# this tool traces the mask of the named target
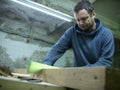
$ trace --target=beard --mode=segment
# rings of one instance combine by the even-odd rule
[[[92,30],[94,25],[94,21],[92,19],[91,22],[86,24],[79,25],[80,28],[84,31],[88,31]]]

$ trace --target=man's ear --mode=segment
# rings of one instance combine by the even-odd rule
[[[94,10],[92,13],[92,17],[95,18],[96,16],[96,14]]]

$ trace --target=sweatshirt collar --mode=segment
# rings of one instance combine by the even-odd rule
[[[96,25],[96,29],[95,30],[85,31],[81,30],[78,26],[77,24],[74,26],[76,27],[74,27],[77,33],[87,36],[89,36],[93,35],[99,31],[102,25],[101,24],[101,23],[99,19],[95,19]]]

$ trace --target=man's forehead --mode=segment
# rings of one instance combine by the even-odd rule
[[[84,15],[88,15],[88,13],[86,9],[81,9],[83,10],[78,10],[80,11],[76,14]]]
[[[87,10],[83,9],[81,10],[77,13],[73,13],[76,15],[74,16],[81,17],[85,17],[90,15],[88,14]]]

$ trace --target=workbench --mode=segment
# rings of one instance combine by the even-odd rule
[[[120,90],[120,69],[115,68],[111,67],[75,67],[77,68],[73,67],[75,68],[67,68],[49,69],[45,69],[38,72],[37,76],[34,77],[43,81],[37,82],[22,80],[17,78],[11,77],[6,77],[0,76],[0,90]],[[30,76],[25,76],[26,70],[17,70],[16,73],[24,73],[24,75],[21,75],[21,76],[28,77]],[[13,75],[20,76],[20,75],[15,74]],[[39,73],[40,72],[40,76]]]

